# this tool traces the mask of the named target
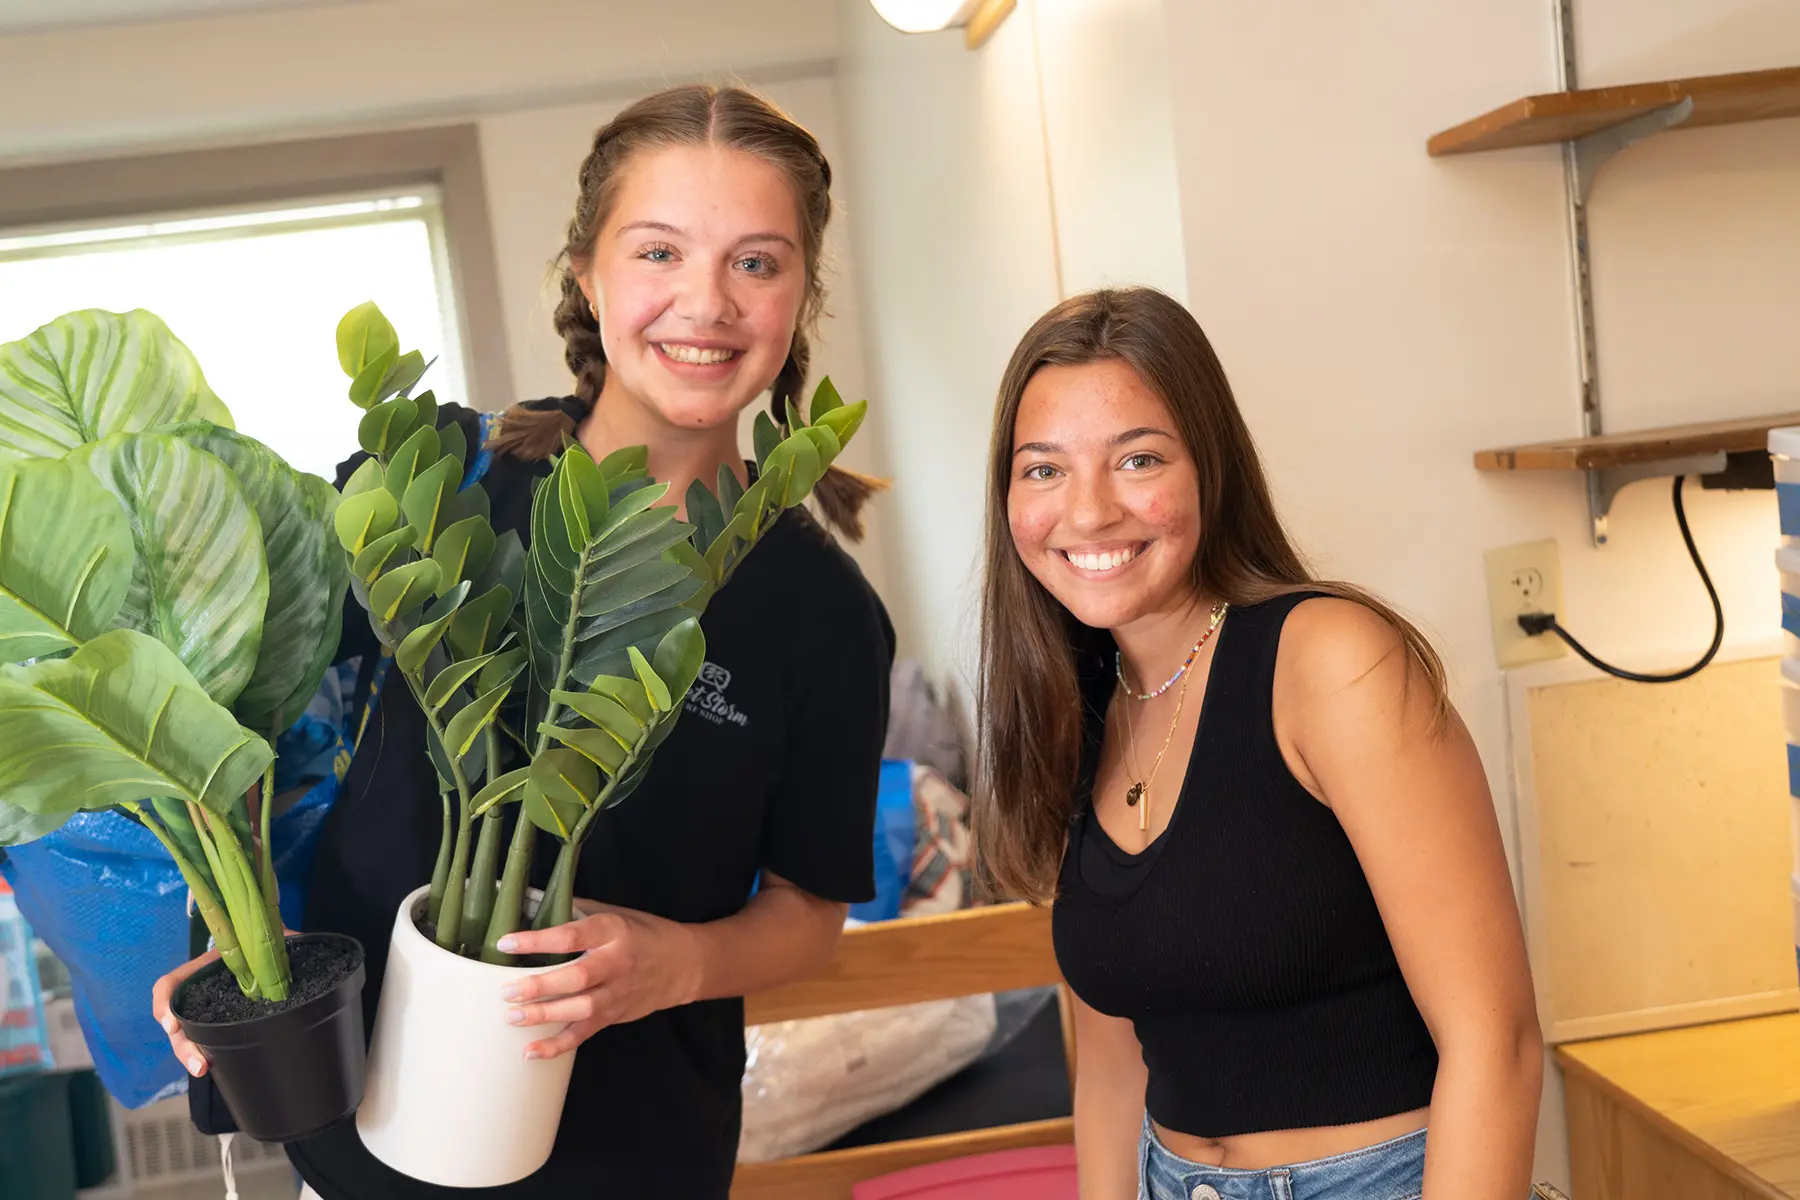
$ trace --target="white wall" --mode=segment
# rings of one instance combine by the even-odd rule
[[[900,35],[881,22],[866,0],[840,0],[841,84],[855,178],[851,190],[873,402],[896,487],[888,499],[892,605],[902,628],[902,652],[918,658],[938,677],[966,689],[973,678],[988,434],[996,388],[1010,352],[1031,323],[1066,293],[1117,280],[1153,282],[1179,296],[1186,291],[1166,83],[1159,61],[1142,51],[1161,42],[1161,14],[1154,0],[1025,0],[978,54],[966,51],[960,31],[921,36]]]
[[[1634,664],[1694,657],[1710,636],[1710,611],[1673,527],[1666,484],[1640,484],[1624,493],[1613,512],[1611,545],[1591,548],[1580,479],[1478,476],[1468,455],[1485,446],[1571,435],[1580,429],[1559,151],[1553,147],[1436,161],[1424,154],[1426,136],[1523,94],[1555,89],[1548,4],[1393,2],[1376,9],[1283,3],[1166,6],[1191,305],[1217,346],[1263,451],[1290,524],[1326,572],[1375,585],[1425,622],[1446,652],[1510,835],[1512,810],[1499,679],[1488,642],[1481,550],[1552,535],[1561,543],[1568,624],[1598,652]],[[1667,135],[1627,151],[1603,173],[1590,210],[1604,414],[1614,430],[1791,408],[1799,357],[1791,331],[1800,253],[1800,121]],[[1733,0],[1582,0],[1582,82],[1593,85],[1791,62],[1800,51],[1800,17],[1791,6]],[[1696,535],[1725,599],[1730,642],[1757,641],[1777,631],[1773,496],[1697,493],[1688,498]],[[1567,1185],[1560,1088],[1547,1090],[1539,1170]]]

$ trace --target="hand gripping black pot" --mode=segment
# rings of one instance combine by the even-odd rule
[[[363,947],[354,939],[337,933],[291,935],[287,940],[291,960],[302,960],[306,947],[325,952],[335,964],[336,980],[311,997],[262,1015],[214,1021],[184,1017],[202,980],[229,973],[222,962],[211,964],[182,983],[170,1002],[186,1036],[205,1054],[209,1070],[241,1132],[261,1142],[287,1142],[313,1136],[354,1113],[363,1098],[365,1059],[362,990],[365,978]],[[293,995],[310,981],[296,975]]]

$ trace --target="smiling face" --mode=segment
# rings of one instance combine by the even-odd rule
[[[1182,611],[1195,601],[1191,572],[1202,532],[1197,471],[1163,402],[1124,361],[1109,359],[1077,366],[1044,366],[1027,383],[1017,410],[1006,508],[1013,544],[1028,571],[1081,622],[1089,626],[1117,630],[1143,620]]]
[[[807,273],[799,211],[791,184],[779,169],[754,155],[722,148],[679,146],[639,152],[624,165],[619,190],[587,262],[578,264],[582,290],[598,305],[607,365],[602,401],[634,404],[651,422],[686,431],[711,430],[735,421],[740,412],[770,388],[788,356],[806,291]]]

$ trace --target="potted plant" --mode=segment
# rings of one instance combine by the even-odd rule
[[[688,522],[678,521],[664,485],[649,478],[645,448],[622,449],[597,462],[578,444],[567,445],[534,493],[528,553],[515,533],[495,535],[480,486],[458,489],[470,450],[454,425],[439,431],[429,394],[411,400],[393,383],[415,381],[425,365],[416,352],[402,356],[394,329],[371,304],[347,314],[337,334],[353,400],[366,409],[358,437],[369,457],[344,484],[335,528],[352,562],[350,585],[424,717],[444,805],[440,852],[431,883],[408,896],[397,915],[371,1051],[369,1089],[357,1123],[367,1149],[396,1170],[439,1185],[494,1186],[522,1178],[544,1164],[554,1140],[574,1056],[527,1061],[523,1047],[555,1031],[507,1026],[496,998],[509,978],[556,964],[521,963],[496,948],[506,933],[570,921],[577,859],[601,812],[629,797],[672,729],[705,658],[698,616],[784,509],[800,504],[857,429],[867,404],[844,405],[829,381],[820,383],[807,421],[790,405],[785,436],[766,414],[755,425],[757,476],[746,489],[727,468],[719,472],[717,493],[696,482],[686,496]],[[542,896],[526,887],[540,829],[559,846]],[[516,804],[519,814],[503,854],[503,810]]]
[[[221,956],[178,990],[172,1006],[188,1037],[202,1048],[242,1130],[264,1141],[301,1137],[350,1115],[362,1092],[361,947],[349,937],[284,937],[269,843],[275,738],[302,713],[336,651],[347,570],[332,530],[337,494],[325,480],[296,472],[268,448],[232,430],[230,413],[208,386],[193,356],[152,313],[71,312],[0,351],[0,846],[43,837],[76,812],[118,808],[148,827],[173,857]]]

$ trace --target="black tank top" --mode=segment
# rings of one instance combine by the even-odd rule
[[[1132,854],[1115,845],[1092,815],[1091,792],[1113,668],[1084,670],[1086,738],[1079,798],[1054,909],[1054,942],[1060,969],[1077,995],[1098,1012],[1133,1020],[1148,1069],[1147,1112],[1166,1129],[1209,1138],[1371,1120],[1429,1105],[1438,1061],[1434,1043],[1400,973],[1390,941],[1353,848],[1334,815],[1294,779],[1277,744],[1272,720],[1272,687],[1282,623],[1303,594],[1231,610],[1220,630],[1187,774],[1168,828],[1143,853]]]

